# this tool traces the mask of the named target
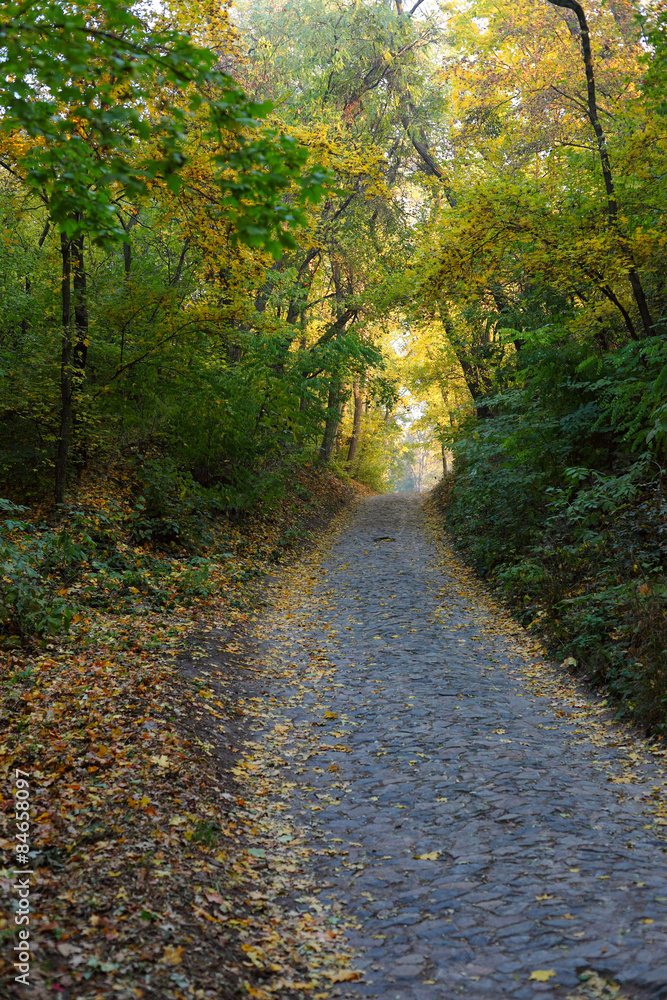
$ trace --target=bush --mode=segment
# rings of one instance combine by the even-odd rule
[[[521,352],[513,390],[500,392],[489,400],[491,417],[484,420],[465,419],[453,437],[456,473],[444,505],[446,521],[478,571],[497,587],[525,627],[536,622],[560,659],[572,656],[593,682],[603,684],[619,701],[620,712],[630,712],[650,729],[667,733],[667,506],[660,462],[663,446],[655,426],[661,412],[654,386],[664,377],[665,345],[648,344],[619,351],[615,357],[589,358],[578,346],[540,343]]]
[[[74,612],[68,603],[55,594],[44,574],[42,567],[59,543],[59,539],[47,532],[40,534],[30,523],[6,517],[0,536],[0,630],[7,644],[28,644],[33,636],[42,636],[59,632],[68,627]],[[23,514],[27,509],[0,498],[0,512],[12,515]]]

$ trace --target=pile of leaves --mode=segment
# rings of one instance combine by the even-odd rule
[[[258,511],[240,521],[205,522],[209,537],[196,556],[207,564],[206,588],[193,589],[189,546],[132,540],[136,499],[96,495],[92,486],[79,497],[87,520],[66,532],[86,553],[69,576],[61,574],[57,594],[70,611],[68,632],[5,629],[6,650],[2,660],[2,847],[8,853],[0,877],[10,899],[15,844],[13,789],[15,768],[29,772],[32,808],[30,840],[31,884],[32,995],[39,997],[139,997],[298,996],[322,980],[310,974],[330,956],[341,954],[340,932],[305,904],[286,910],[279,900],[304,894],[308,881],[298,836],[283,820],[280,832],[263,823],[233,769],[245,737],[244,634],[252,608],[262,601],[256,579],[336,510],[353,500],[358,490],[323,471],[298,469],[278,511]],[[6,913],[0,924],[3,947],[2,979],[10,996],[25,988],[14,983],[14,916]],[[11,545],[58,535],[34,520],[7,527]],[[94,563],[101,548],[89,526],[112,523],[104,539],[113,554],[102,569]],[[49,602],[59,565],[47,573],[44,562],[33,578]],[[114,571],[110,560],[121,557],[133,568]],[[136,572],[133,583],[113,576]],[[96,544],[88,550],[84,534]]]

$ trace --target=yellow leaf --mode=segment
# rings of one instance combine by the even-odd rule
[[[187,816],[174,816],[169,822],[169,826],[177,826],[182,825],[188,822]]]
[[[327,973],[328,978],[335,983],[340,982],[355,981],[361,979],[362,973],[355,970],[338,970],[336,971]]]
[[[276,723],[274,728],[277,733],[282,734],[289,732],[289,726]]]
[[[439,851],[433,851],[433,852],[421,854],[422,855],[414,855],[413,858],[421,860],[436,860],[440,856],[441,852]]]
[[[192,909],[196,916],[201,917],[211,922],[217,923],[221,923],[222,921],[211,915],[201,907],[200,907],[195,904],[190,904],[192,905]]]
[[[181,964],[184,951],[184,947],[179,946],[177,947],[168,945],[165,946],[163,954],[160,960],[161,963],[171,965],[176,965]]]
[[[151,761],[161,768],[167,768],[170,766],[170,762],[168,758],[164,755],[159,756],[151,757]]]
[[[330,711],[325,711],[324,717],[334,719],[338,717],[337,713],[334,713]]]
[[[541,901],[551,899],[555,898],[554,897],[554,896],[549,894],[545,894],[540,896],[535,896],[536,901]]]
[[[555,970],[535,970],[529,975],[529,980],[541,982],[547,982],[551,978],[556,976]]]

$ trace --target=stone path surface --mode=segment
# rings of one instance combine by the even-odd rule
[[[322,896],[336,901],[358,923],[350,938],[365,979],[338,987],[340,997],[397,999],[577,997],[580,970],[592,968],[622,984],[623,996],[667,998],[667,858],[664,832],[652,825],[644,810],[662,775],[658,761],[636,764],[630,778],[610,779],[627,768],[628,746],[598,745],[584,729],[573,729],[572,708],[558,709],[525,681],[525,661],[514,639],[494,634],[481,609],[467,599],[456,579],[444,574],[417,495],[392,495],[364,499],[350,524],[336,539],[323,565],[322,582],[329,595],[315,613],[304,596],[305,625],[294,613],[276,627],[270,641],[297,665],[322,649],[337,670],[322,702],[308,695],[287,700],[295,737],[329,726],[331,747],[305,763],[295,779],[293,814],[314,847]],[[544,982],[529,977],[537,970],[550,974]]]

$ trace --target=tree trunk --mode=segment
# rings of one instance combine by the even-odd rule
[[[68,463],[71,439],[72,411],[72,376],[71,367],[72,345],[71,286],[71,241],[61,232],[61,249],[62,263],[61,286],[62,323],[61,373],[61,404],[60,427],[55,468],[55,498],[57,504],[63,505],[65,501]]]
[[[86,276],[84,258],[84,236],[71,240],[61,232],[61,251],[62,263],[61,286],[62,316],[61,381],[61,405],[60,426],[55,467],[55,502],[62,506],[66,500],[67,475],[76,419],[76,397],[80,394],[85,376],[88,342],[88,314],[86,300]],[[72,321],[72,285],[74,292],[74,331]],[[80,464],[86,459],[83,454],[79,456]]]
[[[75,340],[72,356],[72,361],[75,377],[78,381],[77,388],[81,387],[86,367],[88,343],[88,314],[86,298],[87,286],[84,257],[84,239],[82,235],[71,243],[74,298]]]
[[[338,458],[343,448],[342,429],[342,425],[346,415],[347,410],[346,387],[342,384],[339,393],[339,420],[336,435],[335,448],[336,458]]]
[[[347,458],[347,464],[350,469],[355,461],[357,452],[361,429],[362,413],[362,399],[359,384],[359,377],[355,377],[353,385],[354,411],[352,435],[350,441]]]
[[[464,379],[473,401],[477,415],[481,420],[490,417],[491,413],[489,406],[480,400],[490,392],[492,384],[490,376],[486,370],[486,359],[482,357],[476,357],[471,349],[466,345],[462,343],[452,323],[445,303],[441,301],[439,305],[441,320],[449,341],[453,348],[460,365]]]
[[[87,304],[87,282],[84,257],[84,236],[79,236],[72,244],[72,271],[74,298],[75,341],[72,352],[73,384],[72,433],[75,446],[75,464],[79,477],[87,459],[87,450],[85,438],[81,435],[80,404],[85,378],[89,337],[89,322]],[[80,427],[77,435],[77,423]]]
[[[333,454],[340,417],[340,411],[339,407],[340,399],[341,385],[338,380],[333,380],[330,385],[328,399],[328,407],[324,435],[320,449],[320,459],[326,463],[330,462]]]
[[[548,0],[552,5],[574,11],[579,23],[582,54],[586,72],[588,116],[594,131],[603,175],[607,199],[607,213],[610,227],[617,237],[619,247],[628,269],[628,276],[641,320],[645,337],[653,334],[653,324],[640,277],[637,271],[631,248],[619,225],[617,203],[614,183],[605,134],[598,113],[596,97],[596,87],[593,67],[589,28],[583,8],[576,0]]]

